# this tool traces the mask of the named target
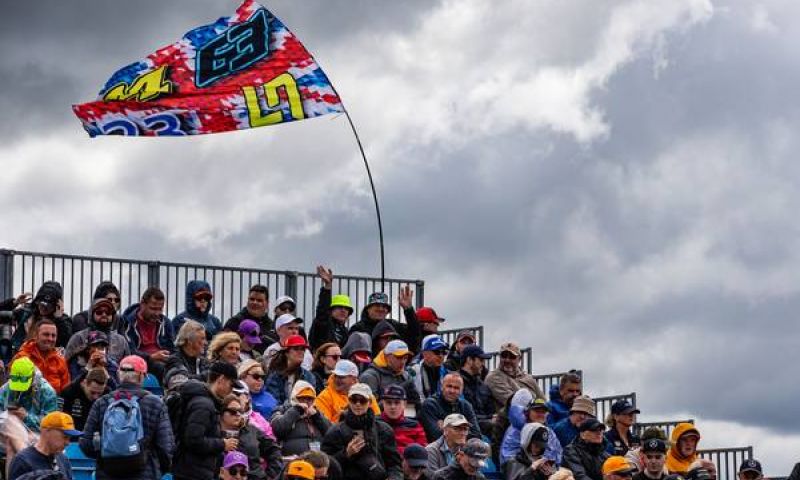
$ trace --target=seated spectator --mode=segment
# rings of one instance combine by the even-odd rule
[[[612,405],[610,414],[607,423],[609,430],[604,434],[609,443],[609,454],[613,456],[625,456],[630,449],[639,447],[640,443],[639,437],[633,433],[632,427],[636,422],[636,416],[641,411],[626,400],[618,400]]]
[[[223,458],[222,466],[220,469],[220,480],[239,480],[248,477],[249,465],[247,455],[241,452],[233,450],[226,453]]]
[[[569,417],[563,419],[553,426],[553,430],[562,446],[568,445],[578,436],[580,425],[588,419],[596,417],[595,410],[595,403],[589,396],[581,395],[574,400],[571,408]]]
[[[165,299],[163,291],[157,287],[150,287],[143,292],[141,303],[134,303],[123,312],[120,328],[127,338],[132,353],[145,359],[148,365],[148,371],[152,374],[163,384],[164,368],[169,357],[174,351],[174,333],[170,319],[163,314]]]
[[[488,373],[485,382],[492,393],[498,413],[506,414],[505,407],[509,399],[521,388],[527,388],[535,398],[546,398],[533,376],[524,372],[520,367],[522,355],[520,348],[513,342],[502,344],[500,350],[500,367]]]
[[[604,480],[620,480],[631,479],[632,475],[637,471],[636,467],[632,465],[622,456],[613,455],[605,460],[602,466],[602,474]]]
[[[56,326],[57,334],[55,341],[55,347],[62,348],[66,346],[72,334],[72,327],[71,318],[64,313],[63,292],[62,286],[57,281],[46,281],[38,290],[31,303],[13,311],[13,321],[15,328],[11,340],[14,351],[19,351],[24,342],[30,338],[29,333],[31,328],[43,320],[47,320]]]
[[[433,308],[423,306],[417,309],[415,313],[421,329],[421,333],[422,337],[433,334],[437,334],[441,323],[445,321],[445,318],[439,317]]]
[[[475,335],[469,330],[462,330],[458,332],[455,341],[451,347],[445,364],[446,368],[451,371],[457,371],[461,365],[460,353],[467,346],[476,344]]]
[[[287,466],[284,476],[284,480],[315,480],[315,470],[309,462],[302,460],[292,460]]]
[[[357,365],[359,372],[362,373],[369,367],[372,362],[371,347],[371,340],[368,334],[363,332],[356,332],[351,334],[342,350],[342,358],[346,359]]]
[[[423,402],[421,414],[421,419],[428,441],[432,442],[442,435],[442,424],[446,416],[453,413],[462,414],[470,423],[470,437],[482,437],[472,406],[462,397],[463,387],[463,378],[457,373],[453,372],[446,375],[443,380],[441,392],[432,396]]]
[[[265,419],[271,418],[272,413],[279,402],[265,389],[265,382],[266,376],[262,364],[254,360],[246,360],[239,365],[238,372],[239,379],[247,386],[251,396],[253,408],[254,411],[259,413]]]
[[[693,424],[684,422],[677,425],[672,432],[671,437],[671,446],[667,452],[666,461],[666,466],[669,472],[683,475],[687,474],[689,467],[697,458],[697,447],[701,437],[699,431]]]
[[[360,332],[367,333],[371,338],[375,327],[380,321],[385,320],[389,323],[402,340],[408,345],[418,345],[421,337],[421,330],[412,305],[413,293],[408,285],[400,289],[398,300],[399,304],[403,310],[406,321],[405,325],[397,320],[387,318],[392,309],[387,295],[381,292],[376,292],[369,295],[367,304],[362,310],[360,320],[351,326],[349,333]]]
[[[248,462],[251,467],[248,472],[247,478],[251,480],[275,479],[282,470],[282,462],[279,448],[274,439],[268,437],[257,428],[243,421],[243,406],[235,394],[230,394],[223,398],[221,403],[220,426],[223,438],[227,440],[237,440],[235,449],[248,456]],[[262,466],[262,459],[265,466]]]
[[[311,372],[302,367],[304,357],[307,352],[307,343],[301,335],[293,335],[286,340],[282,350],[278,351],[272,358],[267,370],[269,373],[266,379],[265,390],[274,397],[279,405],[285,403],[289,398],[294,384],[300,380],[304,380],[310,384],[316,389],[316,379]]]
[[[484,382],[481,375],[485,368],[485,360],[490,359],[491,355],[486,354],[480,346],[470,345],[462,350],[461,357],[462,364],[459,372],[464,382],[464,397],[470,404],[475,412],[481,430],[484,435],[490,436],[494,428],[493,418],[496,412],[491,391]]]
[[[574,399],[582,394],[582,378],[573,370],[561,376],[558,386],[553,384],[550,389],[550,402],[549,400],[550,414],[548,420],[548,425],[552,428],[556,423],[569,416]]]
[[[521,447],[520,442],[521,432],[525,425],[531,423],[539,423],[545,425],[549,410],[548,404],[541,398],[530,400],[530,391],[522,389],[513,396],[509,410],[509,416],[510,424],[503,438],[499,459],[501,465],[517,455]],[[556,465],[561,465],[563,458],[563,451],[562,446],[554,432],[548,427],[549,432],[547,448],[555,460]],[[522,405],[526,401],[526,405]]]
[[[89,414],[92,405],[103,395],[108,393],[112,390],[108,385],[109,377],[107,371],[101,368],[95,368],[76,378],[62,391],[61,396],[63,400],[62,411],[69,414],[73,419],[77,429],[83,429]]]
[[[348,393],[351,387],[358,382],[358,369],[354,363],[348,360],[339,360],[336,365],[333,372],[328,378],[325,388],[320,393],[317,397],[315,404],[316,408],[332,423],[338,423],[340,419],[340,414],[347,408],[348,402]],[[370,408],[375,416],[380,415],[381,411],[373,395],[370,399]]]
[[[663,480],[668,475],[665,466],[667,447],[666,442],[660,439],[654,438],[643,441],[639,454],[642,467],[639,473],[633,476],[634,480]]]
[[[108,355],[109,341],[108,337],[103,331],[95,331],[85,330],[88,334],[85,349],[73,356],[68,363],[69,373],[71,379],[77,379],[85,375],[88,370],[100,368],[106,371],[110,381],[110,388],[115,389],[117,385],[117,374],[118,364]]]
[[[203,280],[193,280],[187,283],[185,295],[185,310],[176,315],[172,320],[172,327],[174,332],[178,332],[184,323],[188,320],[193,320],[201,324],[204,328],[208,342],[218,333],[222,330],[222,324],[220,319],[211,313],[213,295],[210,284]]]
[[[434,473],[432,478],[435,480],[463,480],[470,479],[481,480],[486,479],[480,471],[487,465],[487,461],[491,455],[491,449],[488,444],[477,438],[469,439],[463,448],[456,453],[455,460],[446,467],[439,470]]]
[[[269,303],[269,292],[266,286],[260,285],[252,285],[249,290],[247,304],[241,311],[226,321],[224,326],[224,330],[232,332],[238,332],[241,322],[246,319],[255,320],[259,325],[263,343],[256,347],[259,352],[263,352],[268,344],[266,334],[272,330],[274,325],[268,313]]]
[[[262,361],[262,355],[257,349],[262,346],[263,342],[261,337],[260,326],[254,320],[246,319],[241,322],[237,333],[241,340],[240,361],[251,360]]]
[[[116,331],[115,324],[117,323],[116,312],[117,305],[106,298],[102,297],[95,301],[87,315],[89,316],[88,325],[73,335],[68,342],[64,352],[64,356],[68,363],[77,355],[86,349],[90,332],[95,331],[103,332],[107,336],[109,344],[107,356],[117,364],[121,359],[130,354],[130,347],[126,337]],[[108,295],[113,296],[113,292]]]
[[[392,429],[385,423],[374,416],[369,407],[373,395],[369,385],[358,383],[349,388],[347,409],[342,413],[340,422],[329,429],[323,440],[322,451],[336,459],[342,468],[344,479],[351,480],[402,480],[402,461],[398,453]]]
[[[282,445],[281,451],[284,456],[299,455],[308,450],[319,450],[324,436],[331,426],[331,422],[315,408],[316,393],[313,386],[305,381],[299,380],[294,384],[290,400],[276,409],[273,413],[271,420],[272,427],[277,439]]]
[[[243,409],[243,420],[245,424],[250,424],[262,432],[266,436],[274,440],[276,439],[269,421],[252,408],[252,397],[246,384],[240,380],[234,383],[233,394],[238,397]]]
[[[417,420],[405,417],[406,404],[406,393],[405,389],[397,385],[390,385],[384,391],[382,397],[383,412],[380,418],[385,422],[393,429],[397,445],[398,453],[402,456],[404,448],[408,445],[414,443],[424,446],[428,443],[422,426]]]
[[[354,311],[349,296],[340,294],[332,297],[332,287],[333,275],[331,270],[318,265],[317,272],[322,281],[317,304],[315,317],[309,332],[309,342],[314,352],[322,345],[328,343],[335,343],[342,349],[348,341],[348,333],[347,322]]]
[[[398,334],[390,322],[386,320],[381,320],[374,328],[371,335],[371,352],[372,356],[376,356],[391,340],[401,339]]]
[[[456,413],[446,416],[442,424],[443,434],[433,442],[429,443],[426,448],[428,455],[428,462],[427,467],[429,472],[435,472],[443,468],[452,463],[455,458],[456,453],[466,444],[470,426],[469,421],[461,414]]]
[[[411,376],[406,369],[406,365],[410,360],[412,355],[406,343],[401,340],[393,340],[376,356],[373,362],[359,377],[359,381],[368,385],[372,390],[374,395],[379,398],[381,393],[390,385],[399,385],[405,388],[406,384],[413,384]]]
[[[57,329],[52,320],[43,319],[31,327],[31,339],[24,342],[22,346],[12,360],[12,367],[13,362],[21,358],[29,358],[56,392],[60,393],[70,382],[70,377],[66,360],[56,349]]]
[[[204,381],[208,373],[209,363],[204,354],[207,343],[207,337],[205,329],[200,323],[193,320],[186,320],[178,331],[175,341],[176,348],[174,353],[169,356],[165,365],[164,383],[167,390],[172,390],[189,379]]]
[[[448,372],[443,363],[449,346],[436,334],[425,337],[422,342],[421,353],[422,361],[410,367],[414,374],[414,382],[416,389],[422,396],[423,400],[437,393],[441,393],[441,383],[443,378]]]
[[[506,463],[505,470],[505,480],[546,480],[557,470],[558,466],[554,452],[549,450],[550,429],[542,423],[535,422],[526,424],[521,431],[521,445],[517,454]]]
[[[9,478],[15,480],[28,473],[43,470],[54,470],[63,474],[65,479],[72,480],[72,472],[70,462],[63,453],[72,438],[80,436],[82,432],[76,430],[72,417],[62,412],[52,412],[43,418],[40,424],[41,434],[35,444],[20,451],[10,463]]]
[[[401,454],[403,459],[402,466],[404,480],[428,480],[430,477],[427,467],[428,457],[426,449],[421,444],[411,443],[405,448]]]
[[[752,459],[748,459],[743,461],[739,468],[737,476],[739,480],[761,480],[763,477],[763,473],[761,464],[758,460]]]
[[[340,480],[342,477],[341,469],[337,462],[324,452],[320,451],[309,451],[300,456],[300,460],[303,460],[311,464],[314,469],[314,478],[318,480],[324,480],[328,479],[333,480]]]
[[[324,385],[334,369],[336,364],[342,356],[340,347],[336,343],[330,342],[322,345],[314,353],[311,371],[316,377],[318,386]]]
[[[230,364],[235,368],[239,366],[240,360],[241,340],[237,332],[222,332],[214,337],[209,345],[207,355],[209,362],[222,362]]]
[[[117,316],[121,305],[121,296],[119,290],[112,281],[102,281],[95,289],[92,299],[93,308],[97,305],[97,301],[103,299],[108,301],[113,306],[113,311],[110,316],[113,320],[115,332],[118,326]],[[90,309],[75,314],[72,318],[72,330],[73,334],[80,332],[88,328],[92,328],[92,315]],[[114,358],[118,362],[122,357]]]
[[[688,480],[717,480],[717,471],[716,464],[710,460],[701,458],[697,458],[689,467],[689,469],[685,477]]]
[[[300,336],[305,339],[301,332],[302,319],[298,318],[291,314],[287,313],[278,317],[275,321],[275,331],[277,338],[264,350],[263,361],[267,366],[276,353],[282,350],[284,344],[291,336]],[[302,366],[305,370],[311,370],[313,362],[313,357],[307,348],[303,350],[304,354]]]
[[[579,436],[576,440],[565,447],[564,454],[564,466],[572,471],[575,480],[603,480],[602,465],[609,456],[605,447],[606,442],[603,433],[605,429],[605,425],[594,418],[588,418],[579,426]]]

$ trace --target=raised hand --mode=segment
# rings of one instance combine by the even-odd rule
[[[406,286],[401,288],[399,292],[398,299],[399,305],[404,309],[408,308],[412,306],[413,292],[408,284]]]
[[[324,266],[320,265],[317,268],[317,274],[321,279],[323,283],[323,287],[327,289],[331,289],[332,287],[333,274],[331,269],[326,269]]]

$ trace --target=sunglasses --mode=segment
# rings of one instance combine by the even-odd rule
[[[264,380],[266,376],[267,375],[261,374],[249,374],[250,377],[258,381]]]
[[[447,352],[448,351],[441,349],[443,350],[437,350],[433,351],[434,354],[438,356],[445,356]]]
[[[98,309],[94,311],[95,314],[100,315],[111,316],[112,314],[112,312],[106,309]]]
[[[247,475],[247,470],[245,467],[241,466],[242,467],[235,467],[228,469],[228,473],[232,476],[242,477],[246,477]]]
[[[210,302],[212,298],[212,296],[208,295],[202,295],[200,296],[194,297],[195,300]]]
[[[369,403],[369,400],[365,398],[361,397],[350,397],[349,402],[355,405],[365,405]]]
[[[28,382],[32,378],[31,376],[17,375],[10,375],[8,380],[15,382]]]
[[[510,352],[502,352],[500,356],[501,358],[506,359],[515,359],[519,357]]]
[[[235,416],[241,416],[243,412],[240,410],[227,408],[223,410],[225,412]]]

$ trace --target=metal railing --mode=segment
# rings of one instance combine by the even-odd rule
[[[694,424],[694,419],[690,419],[686,420],[667,421],[647,422],[639,422],[634,425],[634,431],[639,437],[648,428],[654,427],[658,428],[664,432],[667,439],[669,439],[675,427],[680,423],[689,423]]]
[[[471,332],[475,339],[477,345],[484,347],[484,326],[478,326],[476,327],[468,327],[455,329],[439,330],[438,333],[444,341],[451,345],[455,342],[459,332],[463,331],[467,331]]]
[[[753,458],[753,446],[741,447],[697,450],[698,455],[702,458],[711,460],[716,464],[717,470],[717,478],[720,480],[735,480],[737,477],[738,468],[744,460]]]
[[[533,375],[539,385],[544,393],[549,396],[550,390],[553,385],[559,386],[560,381],[561,377],[566,374],[571,372],[559,372],[556,373]],[[575,373],[583,379],[583,372],[580,370],[575,370],[571,373]]]
[[[89,307],[96,285],[105,280],[111,280],[120,290],[123,308],[138,301],[145,289],[151,286],[158,286],[164,291],[166,298],[165,314],[171,317],[185,309],[185,286],[190,280],[201,279],[211,284],[214,297],[213,313],[224,321],[245,306],[250,286],[260,283],[269,289],[271,302],[279,295],[289,295],[295,298],[298,308],[297,315],[310,321],[314,314],[320,280],[315,273],[157,261],[6,250],[0,250],[0,295],[4,300],[23,292],[35,293],[44,281],[55,280],[63,285],[65,312],[76,313]],[[352,320],[357,320],[369,294],[380,289],[380,278],[339,275],[334,278],[333,293],[349,294],[355,311]],[[400,288],[408,284],[415,293],[415,306],[422,306],[424,299],[424,280],[386,279],[384,291],[391,297],[393,318],[403,319],[396,296]]]
[[[596,406],[596,418],[602,422],[604,422],[611,411],[611,406],[616,402],[620,400],[626,400],[636,407],[636,392],[631,392],[633,393],[599,397],[593,398]]]

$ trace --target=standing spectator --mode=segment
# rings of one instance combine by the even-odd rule
[[[402,467],[404,480],[429,480],[430,476],[427,470],[428,455],[426,449],[420,444],[413,443],[406,446],[401,455],[403,458]]]
[[[443,378],[448,372],[443,363],[449,347],[438,335],[433,334],[425,337],[422,342],[421,353],[422,361],[410,367],[414,373],[414,383],[417,390],[422,396],[423,400],[441,392],[441,382]]]
[[[290,397],[293,386],[299,380],[304,380],[310,384],[316,389],[316,380],[313,374],[302,366],[303,360],[308,346],[304,338],[299,335],[293,335],[286,340],[282,350],[275,354],[269,365],[265,388],[276,400],[280,404],[286,402]]]
[[[287,313],[278,317],[275,321],[275,328],[278,340],[273,342],[264,350],[263,361],[267,366],[277,352],[281,350],[289,337],[296,336],[301,336],[305,343],[305,338],[301,333],[301,329],[302,319],[298,318],[291,314]],[[313,357],[309,351],[305,348],[302,363],[303,368],[307,370],[311,370],[313,362]]]
[[[241,340],[240,361],[251,360],[262,361],[262,354],[257,350],[262,346],[263,342],[259,324],[253,320],[249,319],[245,319],[239,324],[238,334]]]
[[[667,452],[666,461],[666,466],[669,472],[684,475],[688,472],[690,465],[697,459],[697,447],[701,437],[699,431],[693,424],[684,422],[677,425],[673,430],[671,436],[671,446]]]
[[[209,346],[207,355],[210,362],[222,362],[230,364],[235,368],[240,364],[241,340],[237,332],[222,332],[213,338]]]
[[[294,384],[290,400],[276,409],[271,418],[271,424],[277,439],[282,445],[282,455],[287,456],[298,455],[309,450],[319,450],[324,436],[331,426],[331,422],[315,408],[316,393],[312,385],[301,380]]]
[[[29,358],[56,392],[60,393],[70,382],[70,377],[66,361],[62,355],[56,350],[57,328],[53,321],[45,318],[38,321],[31,329],[31,339],[24,342],[19,350],[12,360],[12,367],[15,360],[22,358]]]
[[[202,280],[193,280],[187,283],[185,295],[185,310],[177,315],[172,320],[172,327],[174,332],[178,331],[186,320],[193,320],[198,322],[204,327],[207,338],[209,341],[218,333],[222,330],[222,324],[219,318],[211,313],[213,295],[210,284]]]
[[[192,379],[203,381],[206,377],[210,365],[204,354],[207,343],[206,329],[200,323],[193,320],[186,320],[178,331],[175,341],[176,347],[175,352],[168,357],[165,367],[164,383],[167,390],[172,390],[187,380]]]
[[[41,433],[35,445],[27,447],[18,453],[10,464],[9,473],[9,479],[14,480],[27,473],[39,470],[50,470],[59,472],[68,480],[73,479],[70,463],[63,453],[71,438],[83,435],[80,431],[76,430],[72,417],[62,412],[52,412],[43,418],[40,425]]]
[[[246,360],[239,365],[238,372],[239,379],[247,386],[250,393],[253,404],[253,409],[266,419],[271,418],[272,413],[279,402],[265,389],[265,382],[266,376],[262,364],[254,360]]]
[[[62,391],[61,396],[63,399],[62,411],[69,414],[73,419],[77,428],[82,430],[84,427],[92,406],[101,396],[111,391],[107,384],[109,379],[108,373],[103,368],[96,368],[88,371],[82,376],[75,379]]]
[[[247,475],[250,480],[276,479],[282,468],[280,449],[273,439],[267,436],[254,426],[243,421],[244,408],[236,394],[230,394],[223,399],[221,405],[220,426],[224,439],[234,439],[238,441],[235,449],[247,455],[249,464],[252,465]]]
[[[35,295],[31,304],[15,310],[13,314],[15,329],[11,339],[14,351],[18,351],[26,340],[31,329],[42,320],[49,320],[57,328],[57,336],[55,340],[55,347],[64,348],[72,334],[72,325],[71,318],[64,313],[63,292],[62,286],[57,281],[48,281],[43,283]]]
[[[383,320],[387,320],[400,337],[408,345],[418,345],[422,334],[412,305],[413,293],[408,285],[400,289],[398,301],[404,313],[406,320],[406,324],[400,323],[399,321],[387,318],[392,309],[386,294],[379,292],[372,293],[368,298],[368,302],[361,313],[361,319],[350,328],[349,333],[358,332],[364,332],[371,336],[376,325]]]
[[[116,331],[117,323],[117,316],[121,303],[121,296],[119,290],[113,282],[109,281],[102,281],[97,285],[92,298],[92,304],[95,308],[98,300],[103,299],[108,301],[113,307],[113,313],[110,318],[114,321],[114,328]],[[77,333],[91,327],[92,321],[91,307],[90,309],[74,314],[72,318],[72,328],[73,334]],[[117,361],[122,360],[120,356]]]
[[[481,374],[485,368],[485,360],[492,357],[485,353],[481,347],[476,345],[469,345],[462,350],[461,359],[462,365],[459,372],[464,382],[464,398],[470,403],[474,410],[482,433],[488,436],[492,434],[495,424],[493,420],[496,410],[491,391],[482,379]]]
[[[69,360],[68,365],[70,377],[72,380],[82,377],[88,371],[92,369],[99,368],[105,370],[111,380],[111,387],[116,389],[117,383],[117,375],[118,365],[116,361],[108,355],[109,341],[108,337],[103,331],[94,331],[84,330],[88,333],[87,340],[87,344],[83,352],[80,352]]]
[[[632,432],[632,427],[636,422],[636,416],[641,411],[626,400],[618,400],[611,406],[611,413],[607,422],[609,429],[605,434],[606,438],[609,443],[609,454],[613,456],[625,456],[629,450],[638,447],[640,443],[639,437]]]
[[[322,345],[318,348],[314,354],[314,360],[312,364],[311,372],[315,375],[318,386],[323,386],[335,368],[336,363],[340,360],[342,356],[340,347],[335,342],[330,342]]]
[[[340,348],[344,347],[348,339],[348,333],[347,322],[354,311],[349,296],[340,294],[332,297],[332,290],[333,274],[331,270],[321,266],[317,266],[317,274],[323,282],[319,292],[316,313],[309,332],[309,343],[315,351],[323,344],[331,342],[337,344]]]
[[[438,334],[438,330],[442,322],[444,322],[446,318],[439,317],[433,308],[424,306],[417,309],[415,313],[421,329],[421,335],[426,336],[432,334]]]
[[[618,480],[631,479],[632,475],[637,471],[636,467],[630,463],[622,456],[618,456],[611,456],[605,460],[602,466],[602,474],[604,480]]]
[[[191,380],[180,388],[181,401],[184,406],[182,418],[173,420],[179,427],[175,430],[180,432],[172,473],[175,480],[212,480],[218,474],[223,453],[237,449],[239,441],[235,438],[223,438],[220,426],[220,414],[222,399],[231,393],[237,374],[236,369],[228,363],[216,362],[210,366],[207,384]]]
[[[390,322],[386,320],[380,320],[374,328],[371,334],[372,355],[376,356],[391,340],[400,339],[399,335]]]
[[[64,352],[64,356],[68,363],[77,355],[86,350],[90,333],[94,331],[102,332],[109,338],[108,355],[117,365],[121,359],[130,354],[130,348],[127,338],[116,330],[115,325],[117,321],[116,308],[119,306],[103,296],[94,302],[90,310],[86,314],[88,319],[88,325],[73,335],[68,342]],[[108,295],[113,296],[113,292]]]
[[[356,332],[351,334],[342,350],[342,358],[349,360],[356,364],[360,373],[362,373],[368,368],[372,361],[371,348],[371,340],[369,334],[362,332]]]
[[[119,373],[120,387],[115,391],[105,395],[96,401],[89,412],[84,431],[79,443],[81,449],[87,457],[97,459],[97,480],[113,479],[117,480],[126,479],[159,480],[164,472],[169,471],[175,444],[172,429],[166,408],[160,398],[142,389],[142,385],[147,375],[147,365],[145,360],[140,357],[131,355],[121,360]],[[125,398],[137,401],[141,414],[142,436],[138,443],[141,454],[137,462],[132,462],[130,457],[104,458],[98,441],[108,440],[110,434],[105,428],[109,406],[116,401]]]
[[[505,468],[506,480],[547,480],[558,468],[554,452],[548,450],[550,434],[549,428],[541,423],[535,422],[526,424],[521,431],[521,446],[516,455],[507,462]]]
[[[339,360],[328,379],[325,387],[317,397],[315,404],[316,408],[332,423],[338,423],[340,419],[340,414],[347,408],[348,402],[348,393],[351,387],[358,382],[358,368],[354,363],[348,360]],[[374,395],[370,399],[370,406],[374,415],[380,415],[381,411],[376,401]]]
[[[640,452],[640,462],[643,467],[640,472],[634,475],[634,480],[664,480],[667,474],[665,467],[667,445],[662,439],[652,438],[643,442]]]
[[[247,456],[243,453],[235,450],[226,453],[223,459],[222,466],[220,470],[220,480],[234,480],[247,478],[249,469],[249,464]]]
[[[573,472],[574,480],[603,480],[602,467],[604,462],[609,456],[606,451],[603,433],[605,425],[594,418],[588,418],[579,427],[579,437],[572,443],[565,447],[564,456],[564,466]]]
[[[452,371],[456,371],[460,368],[461,364],[460,356],[463,349],[467,346],[476,344],[475,335],[469,330],[462,330],[458,332],[455,341],[451,347],[445,365],[448,370]]]
[[[428,443],[422,426],[417,420],[405,417],[406,401],[406,393],[405,389],[397,385],[390,385],[384,391],[382,397],[383,412],[380,418],[385,422],[393,429],[398,451],[402,455],[407,445],[415,443],[424,446]]]
[[[250,319],[255,321],[259,324],[263,342],[257,349],[261,353],[267,345],[266,340],[266,334],[273,329],[273,322],[268,313],[269,303],[268,297],[269,293],[267,287],[260,285],[252,285],[249,290],[247,304],[241,311],[226,321],[224,328],[226,331],[237,332],[242,321],[246,319]]]
[[[754,459],[747,459],[742,462],[739,469],[737,476],[739,480],[761,480],[763,477],[763,473],[761,464],[758,460]]]
[[[357,383],[351,387],[348,396],[348,407],[342,414],[340,422],[332,427],[325,436],[322,445],[322,450],[336,459],[342,468],[344,479],[351,480],[402,480],[402,461],[398,453],[392,429],[382,421],[376,418],[369,408],[372,392],[369,386],[362,383]]]
[[[521,388],[529,389],[535,398],[545,398],[544,394],[533,376],[524,372],[520,367],[522,354],[519,346],[512,342],[508,342],[501,345],[500,352],[500,368],[491,371],[486,377],[485,382],[492,393],[497,411],[506,415],[505,406],[514,393]]]
[[[530,392],[522,388],[512,399],[509,409],[509,416],[510,424],[503,438],[499,459],[501,465],[517,455],[521,447],[520,443],[521,433],[526,424],[537,423],[545,425],[549,412],[549,407],[543,398],[530,399]],[[561,465],[563,457],[563,448],[554,431],[547,426],[549,433],[547,438],[548,444],[547,448],[555,461],[556,465]],[[527,404],[523,406],[518,404],[526,400]]]
[[[274,440],[275,436],[269,421],[252,408],[252,399],[248,387],[240,380],[234,384],[233,393],[238,397],[243,409],[243,420],[245,424],[249,424],[253,426],[270,438]]]
[[[377,355],[373,362],[359,377],[360,382],[367,384],[372,390],[374,395],[379,398],[381,393],[390,385],[402,385],[405,389],[405,385],[412,383],[410,374],[406,370],[406,366],[412,355],[406,343],[401,340],[393,340]]]
[[[563,446],[569,445],[579,434],[581,425],[587,420],[596,416],[595,409],[595,403],[589,396],[583,395],[575,399],[571,408],[569,417],[563,419],[554,425],[553,430],[557,436],[560,443]]]
[[[551,428],[557,423],[563,419],[569,416],[574,399],[582,394],[582,379],[576,370],[572,370],[561,376],[558,386],[552,385],[550,391],[550,402],[549,400],[550,414],[547,422]]]
[[[433,480],[484,480],[485,478],[480,470],[485,467],[491,454],[491,450],[488,444],[477,438],[469,439],[466,444],[460,451],[456,453],[455,460],[446,467],[435,472],[433,476]]]
[[[480,438],[481,434],[473,408],[462,396],[463,388],[463,378],[457,373],[453,372],[446,375],[443,380],[441,393],[436,394],[424,401],[422,406],[421,419],[428,441],[432,442],[442,435],[442,423],[446,416],[453,413],[461,413],[470,423],[470,437]]]
[[[428,444],[426,448],[428,455],[428,471],[434,472],[445,467],[453,461],[457,452],[466,444],[470,425],[469,421],[461,414],[456,413],[446,416],[442,424],[443,434],[434,441]]]
[[[131,351],[135,354],[143,358],[147,361],[149,371],[161,382],[163,377],[166,362],[168,358],[174,351],[174,334],[170,320],[163,313],[165,298],[163,291],[157,287],[149,287],[144,291],[140,303],[135,303],[129,306],[122,314],[121,331],[127,336]]]

